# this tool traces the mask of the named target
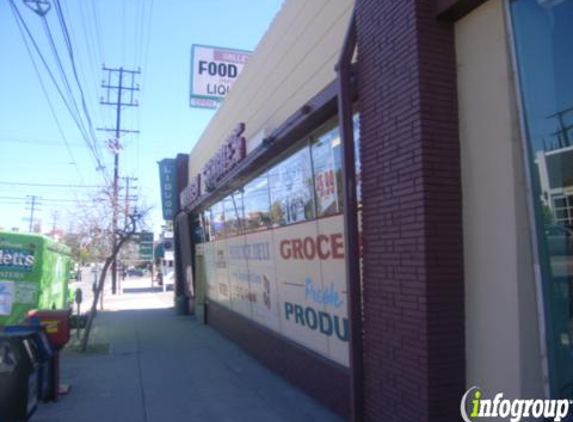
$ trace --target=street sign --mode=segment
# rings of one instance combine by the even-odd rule
[[[133,235],[132,240],[138,247],[139,260],[147,260],[151,261],[153,258],[153,232],[138,232]]]

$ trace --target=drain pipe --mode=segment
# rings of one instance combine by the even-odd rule
[[[356,19],[353,11],[337,66],[338,78],[338,110],[341,140],[344,217],[346,283],[347,287],[347,306],[349,322],[350,400],[350,414],[352,422],[360,422],[364,420],[363,389],[363,339],[360,264],[359,233],[357,207],[357,198],[353,127],[352,100],[352,59],[356,44]]]

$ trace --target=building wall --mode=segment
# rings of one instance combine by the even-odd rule
[[[535,284],[527,206],[526,185],[519,125],[504,2],[500,0],[490,0],[455,24],[463,193],[463,226],[464,230],[467,374],[467,386],[479,385],[487,394],[497,392],[516,397],[543,397]]]
[[[353,5],[353,1],[312,0],[292,0],[286,1],[272,23],[272,30],[268,31],[257,46],[256,53],[251,57],[220,108],[201,137],[190,155],[190,176],[199,173],[203,166],[232,132],[237,123],[246,122],[245,136],[248,142],[248,152],[255,146],[250,140],[262,129],[274,130],[336,77],[334,66],[338,57]],[[263,137],[258,137],[259,143]]]
[[[358,0],[357,4],[358,86],[361,115],[361,157],[363,186],[364,316],[365,414],[368,421],[459,421],[459,402],[465,387],[463,256],[461,216],[461,190],[456,92],[456,76],[453,24],[435,19],[435,1],[424,0],[378,1]]]

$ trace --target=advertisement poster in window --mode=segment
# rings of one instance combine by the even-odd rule
[[[214,242],[212,242],[203,244],[203,252],[204,272],[206,280],[206,293],[208,298],[215,301],[219,300],[217,292],[217,281],[215,259],[215,251],[216,247]]]
[[[334,129],[320,136],[312,145],[312,154],[315,190],[316,194],[318,216],[329,215],[339,212],[338,191],[334,154],[333,149],[340,146],[340,141],[338,129]]]
[[[249,253],[249,261],[248,259],[250,285],[253,296],[252,308],[253,312],[253,319],[257,322],[275,331],[280,331],[279,305],[277,295],[277,290],[275,256],[273,237],[273,232],[269,230],[251,233],[247,235],[247,242]]]
[[[311,292],[313,288],[321,292],[323,288],[322,284],[321,265],[316,252],[317,226],[316,220],[274,230],[275,249],[277,273],[277,280],[281,305],[281,331],[283,335],[323,355],[328,357],[328,336],[324,334],[326,322],[326,309],[323,303],[316,299]]]
[[[343,216],[339,215],[318,219],[317,254],[321,264],[322,285],[320,290],[315,287],[306,289],[306,297],[310,296],[314,302],[323,304],[327,317],[322,317],[322,333],[328,338],[329,352],[329,358],[348,367],[348,338],[347,297],[346,274],[344,255],[344,235]]]
[[[251,304],[254,300],[249,281],[248,254],[248,249],[245,236],[243,235],[227,238],[227,244],[229,252],[229,266],[228,270],[229,278],[229,288],[231,297],[232,309],[238,313],[252,319],[252,313]]]
[[[214,242],[214,258],[217,289],[217,295],[219,302],[226,306],[231,306],[231,301],[229,284],[228,258],[227,255],[227,241],[223,239]]]

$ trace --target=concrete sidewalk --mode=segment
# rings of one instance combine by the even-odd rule
[[[144,422],[237,421],[264,422],[309,421],[339,421],[343,420],[261,365],[232,343],[207,326],[200,325],[191,316],[176,316],[173,309],[173,292],[151,292],[149,280],[126,280],[123,287],[125,294],[107,298],[105,310],[98,313],[91,343],[93,349],[85,355],[68,349],[62,355],[62,382],[71,384],[71,392],[55,403],[41,403],[30,421],[39,422]]]

